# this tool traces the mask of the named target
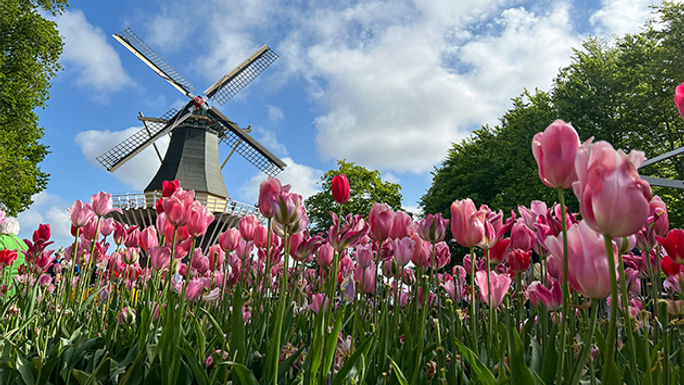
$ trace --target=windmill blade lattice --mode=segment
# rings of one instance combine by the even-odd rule
[[[248,161],[267,175],[274,177],[285,169],[285,163],[281,160],[248,134],[241,129],[233,122],[228,119],[221,113],[213,109],[211,109],[207,112],[223,126],[223,131],[219,135],[221,143],[224,143]]]
[[[148,121],[147,128],[143,128],[114,147],[96,158],[108,171],[114,171],[119,167],[127,160],[144,149],[157,139],[169,131],[188,116],[189,114],[172,122],[168,121],[179,113],[176,109],[172,108],[161,117],[159,122],[153,121]]]
[[[122,44],[149,66],[163,78],[169,82],[173,86],[186,95],[190,95],[195,87],[181,75],[163,59],[136,34],[135,34],[131,28],[126,28],[125,30],[113,36]]]
[[[278,58],[278,55],[267,46],[263,47],[237,67],[205,91],[211,102],[222,105],[233,97]]]

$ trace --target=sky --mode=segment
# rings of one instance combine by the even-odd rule
[[[84,0],[71,0],[69,9],[54,18],[65,43],[60,61],[63,67],[54,80],[47,108],[37,111],[50,152],[40,167],[51,176],[46,190],[34,196],[33,206],[18,216],[23,231],[19,235],[28,238],[39,223],[50,223],[57,243],[66,244],[70,236],[67,210],[76,199],[87,200],[100,190],[114,194],[141,193],[161,164],[151,146],[112,174],[94,159],[142,127],[137,113],[155,117],[185,104],[187,99],[110,36],[129,27],[199,90],[204,90],[266,43],[280,58],[236,96],[219,109],[243,128],[251,124],[253,136],[288,164],[278,178],[305,198],[320,191],[320,176],[336,166],[338,158],[380,171],[383,179],[401,184],[404,208],[414,210],[431,183],[431,171],[444,160],[450,147],[484,124],[494,125],[525,89],[549,89],[558,69],[571,63],[572,52],[590,35],[610,40],[627,33],[637,33],[650,16],[654,0],[553,0],[531,1],[501,0],[415,0],[321,1],[211,0],[196,2],[169,0],[96,2]],[[257,201],[258,185],[267,176],[239,157],[232,157],[222,174],[232,199],[251,204]],[[168,143],[168,137],[157,142],[163,154]],[[231,149],[221,148],[222,160]]]

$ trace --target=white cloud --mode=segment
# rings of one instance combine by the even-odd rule
[[[92,88],[99,92],[109,92],[119,90],[131,84],[131,80],[123,68],[119,57],[111,45],[107,42],[107,38],[100,28],[94,26],[88,22],[81,10],[75,10],[66,12],[55,17],[60,33],[64,39],[65,44],[61,58],[67,68],[76,68],[78,74],[77,85]]]
[[[286,146],[279,142],[274,132],[270,130],[267,130],[260,126],[252,127],[253,131],[251,135],[257,139],[261,144],[274,154],[279,157],[287,156],[288,152]]]
[[[29,209],[19,214],[17,218],[21,226],[20,237],[30,239],[34,230],[36,230],[40,224],[50,224],[52,236],[51,237],[55,242],[57,246],[64,246],[72,241],[72,237],[70,233],[70,221],[67,209],[72,205],[60,197],[56,195],[44,191],[32,197],[34,202]]]
[[[282,159],[287,165],[284,171],[280,173],[277,177],[283,185],[290,183],[292,192],[302,195],[304,199],[319,192],[320,188],[318,184],[323,173],[323,171],[301,164],[297,164],[291,157],[286,157]],[[241,186],[238,190],[239,195],[238,199],[247,202],[258,202],[259,184],[267,178],[260,172]]]
[[[152,145],[148,147],[127,162],[113,173],[115,177],[135,190],[141,190],[149,183],[161,164]],[[97,167],[101,167],[96,158],[107,151],[114,146],[129,137],[143,127],[131,127],[122,131],[108,131],[91,130],[78,133],[74,139],[81,149],[84,156],[89,162]],[[169,138],[165,135],[155,142],[163,158],[168,146]]]
[[[592,24],[597,26],[600,32],[609,35],[623,35],[629,33],[635,33],[639,32],[640,28],[648,18],[650,14],[649,6],[653,5],[655,2],[651,0],[602,0],[603,7],[593,14],[589,20]]]
[[[274,122],[281,120],[284,118],[284,113],[282,109],[276,106],[269,105],[268,108],[268,113],[267,111],[269,121]]]

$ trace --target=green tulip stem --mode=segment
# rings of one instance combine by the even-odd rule
[[[615,262],[614,257],[614,253],[612,241],[612,237],[608,234],[604,234],[604,240],[609,266],[611,289],[611,308],[609,325],[606,346],[606,352],[602,352],[604,357],[604,362],[602,372],[602,377],[601,384],[606,383],[607,377],[610,371],[609,369],[611,365],[615,365],[615,360],[616,328],[617,320],[618,294]]]
[[[561,187],[557,189],[561,208],[561,222],[563,238],[563,271],[562,294],[562,311],[560,356],[558,370],[556,374],[556,383],[560,384],[564,373],[568,334],[569,314],[569,303],[570,301],[568,279],[568,249],[567,234],[566,209],[564,195],[564,191]]]

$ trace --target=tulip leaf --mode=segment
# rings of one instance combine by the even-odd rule
[[[332,385],[342,385],[342,381],[346,380],[348,374],[351,370],[363,356],[367,355],[369,349],[374,338],[374,335],[369,335],[363,343],[357,347],[357,351],[348,358],[335,376],[331,384]]]
[[[525,362],[525,355],[521,340],[516,328],[511,328],[509,331],[509,340],[511,351],[509,364],[511,368],[511,377],[513,385],[535,385],[535,380]]]
[[[480,360],[475,354],[475,353],[466,346],[459,340],[454,340],[463,357],[469,365],[472,372],[475,376],[482,384],[487,385],[496,385],[497,383],[495,378],[489,370]]]
[[[390,358],[389,359],[396,377],[400,385],[408,385],[408,381],[406,377],[401,370],[395,361]]]

